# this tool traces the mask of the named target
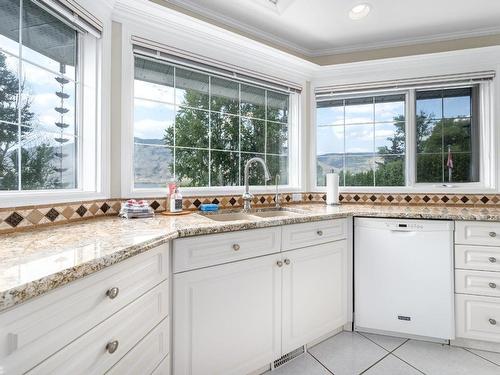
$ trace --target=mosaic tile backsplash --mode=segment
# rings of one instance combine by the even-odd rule
[[[125,199],[111,199],[107,200],[100,200],[35,206],[0,208],[0,233],[10,232],[34,227],[58,224],[108,215],[118,215],[121,204]],[[346,193],[340,195],[340,203],[359,204],[408,205],[432,205],[490,207],[494,205],[500,205],[500,195],[419,194],[369,193]],[[198,197],[188,196],[183,199],[184,210],[197,210],[202,203],[214,203],[219,204],[221,208],[232,208],[242,206],[242,198],[238,195],[230,195],[226,196],[202,196]],[[284,203],[307,203],[314,202],[321,203],[325,201],[326,197],[324,193],[313,192],[309,193],[301,193],[301,200],[293,202],[291,193],[282,193],[282,199]],[[254,207],[265,207],[274,204],[274,194],[270,195],[256,195],[253,202]],[[164,211],[167,207],[167,200],[163,198],[146,198],[150,206],[157,212]]]

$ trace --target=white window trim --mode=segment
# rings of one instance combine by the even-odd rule
[[[497,191],[496,186],[497,175],[494,156],[495,152],[494,105],[493,87],[498,78],[493,80],[479,83],[480,91],[479,112],[480,154],[480,182],[443,184],[431,183],[419,183],[415,182],[416,174],[416,150],[415,137],[416,127],[414,115],[415,109],[415,90],[404,90],[399,92],[405,94],[406,100],[405,112],[406,119],[405,186],[340,186],[338,190],[342,193],[358,192],[417,193],[423,192],[434,193],[451,193],[455,194],[462,193],[493,193]],[[313,132],[311,139],[311,176],[314,191],[326,192],[326,186],[317,186],[316,153],[316,98],[311,94],[311,121]],[[394,93],[394,90],[388,89],[387,94]],[[384,92],[377,92],[377,95],[384,95]],[[366,96],[371,95],[366,92]]]
[[[93,35],[78,33],[79,48],[78,61],[79,85],[76,110],[79,135],[77,146],[80,150],[78,156],[79,160],[77,174],[78,188],[70,189],[0,191],[0,207],[16,207],[80,201],[94,199],[105,199],[109,197],[109,168],[108,164],[110,153],[108,145],[109,135],[109,100],[104,98],[109,98],[110,85],[109,80],[110,73],[111,27],[110,9],[105,3],[98,5],[89,3],[92,7],[91,11],[96,14],[106,15],[102,38],[95,40]],[[93,46],[88,48],[89,40]]]
[[[121,77],[122,93],[122,99],[121,103],[122,109],[121,150],[121,196],[134,198],[167,196],[167,188],[134,188],[134,157],[133,152],[134,148],[133,139],[134,113],[133,109],[134,71],[133,36],[149,39],[161,44],[157,36],[151,37],[137,24],[129,21],[122,24],[122,73]],[[301,108],[303,94],[291,95],[295,103],[291,104],[289,114],[289,185],[279,185],[279,191],[294,192],[304,191],[303,179],[300,173],[291,173],[300,170],[299,166],[301,162],[300,141],[300,135],[302,131]],[[227,186],[223,187],[181,187],[180,192],[186,196],[195,195],[237,195],[243,192],[244,186]],[[255,194],[275,192],[274,181],[270,181],[270,185],[264,186],[250,186],[251,192]],[[154,33],[155,29],[151,26],[148,33]]]

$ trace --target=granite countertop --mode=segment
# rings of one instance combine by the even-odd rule
[[[500,209],[492,208],[471,208],[436,206],[432,207],[418,206],[393,206],[350,204],[338,206],[327,206],[322,204],[291,205],[293,209],[301,210],[301,214],[289,217],[267,218],[256,221],[238,222],[217,222],[196,213],[183,216],[169,216],[157,215],[153,218],[128,220],[117,217],[110,217],[10,234],[0,235],[0,311],[4,310],[135,255],[178,237],[183,237],[322,220],[351,216],[386,217],[432,219],[469,220],[500,221]]]

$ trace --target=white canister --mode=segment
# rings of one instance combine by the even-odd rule
[[[339,204],[339,174],[337,173],[331,172],[333,173],[327,173],[326,176],[326,204],[330,205]]]

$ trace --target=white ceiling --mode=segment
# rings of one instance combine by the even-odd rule
[[[317,56],[372,49],[462,38],[464,37],[496,34],[500,33],[500,0],[367,0],[372,9],[368,16],[362,20],[354,21],[348,17],[349,9],[364,0],[278,0],[277,8],[268,0],[164,0],[173,4],[256,37],[309,56]]]

